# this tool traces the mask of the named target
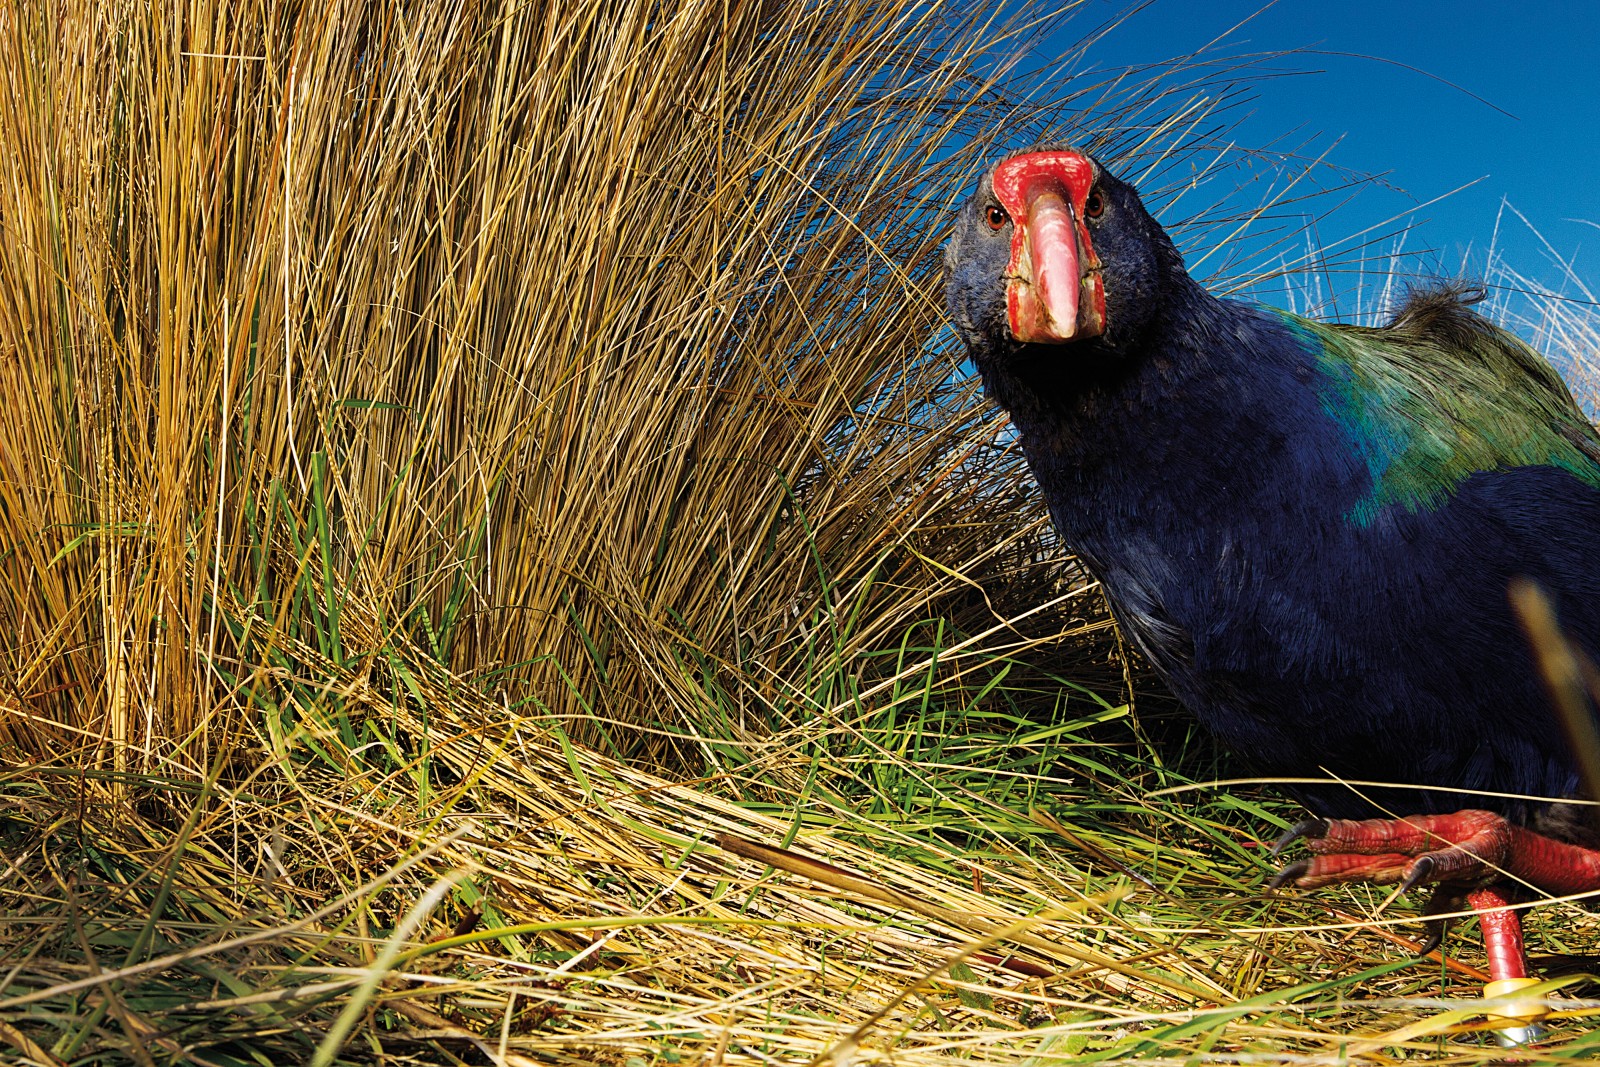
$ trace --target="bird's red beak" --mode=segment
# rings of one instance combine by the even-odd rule
[[[1105,301],[1100,265],[1083,220],[1083,212],[1094,178],[1094,165],[1084,154],[1068,149],[1031,153],[1006,159],[996,167],[993,180],[995,194],[1013,221],[1012,249],[1007,269],[1007,300],[1010,331],[1017,341],[1033,343],[1059,343],[1102,334],[1105,324]]]

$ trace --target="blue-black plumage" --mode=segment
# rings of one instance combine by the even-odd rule
[[[1567,631],[1592,654],[1600,649],[1600,439],[1554,371],[1526,344],[1471,311],[1471,290],[1451,285],[1416,293],[1384,329],[1331,325],[1211,294],[1187,274],[1180,253],[1130,188],[1081,151],[1049,144],[1011,155],[993,167],[961,214],[947,253],[949,309],[991,396],[1008,411],[1061,538],[1103,584],[1118,622],[1200,722],[1267,775],[1391,781],[1416,787],[1356,791],[1336,783],[1290,787],[1323,820],[1484,809],[1569,842],[1594,846],[1569,808],[1494,794],[1561,798],[1578,792],[1578,770],[1506,596],[1513,577],[1533,578],[1553,599]],[[1360,872],[1371,880],[1446,883],[1437,849],[1421,849]],[[1313,860],[1300,885],[1350,879]],[[1481,865],[1452,874],[1460,886],[1494,882]],[[1344,833],[1338,851],[1368,853],[1378,845]],[[1427,786],[1486,791],[1467,798]],[[1331,835],[1315,824],[1312,847]]]

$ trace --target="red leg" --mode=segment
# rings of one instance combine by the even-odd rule
[[[1345,882],[1399,883],[1402,891],[1430,883],[1449,896],[1462,891],[1481,922],[1492,981],[1484,987],[1487,999],[1507,998],[1493,1012],[1502,1044],[1521,1045],[1538,1040],[1543,1031],[1536,1023],[1548,1010],[1541,1000],[1511,999],[1519,991],[1538,982],[1529,976],[1519,913],[1511,907],[1520,884],[1553,896],[1600,891],[1600,851],[1560,842],[1511,823],[1490,811],[1469,810],[1446,815],[1413,816],[1396,820],[1306,820],[1284,835],[1274,847],[1274,855],[1302,837],[1313,855],[1282,868],[1271,882],[1273,889],[1289,881],[1304,889]]]
[[[1539,981],[1529,976],[1519,911],[1511,909],[1514,895],[1503,887],[1490,887],[1469,892],[1467,902],[1477,913],[1482,930],[1491,979],[1484,987],[1485,999],[1508,997]],[[1503,1025],[1499,1030],[1501,1044],[1509,1046],[1526,1045],[1543,1037],[1539,1022],[1547,1012],[1547,1005],[1540,999],[1509,1000],[1490,1017]]]
[[[1514,981],[1528,978],[1527,965],[1520,915],[1510,908],[1511,902],[1508,894],[1498,887],[1472,891],[1467,898],[1469,905],[1477,912],[1483,935],[1491,979],[1496,982]]]

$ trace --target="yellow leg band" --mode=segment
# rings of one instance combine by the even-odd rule
[[[1492,1010],[1487,1013],[1491,1019],[1503,1019],[1525,1023],[1543,1018],[1548,1012],[1548,1007],[1541,998],[1513,1000]],[[1528,987],[1538,985],[1540,980],[1530,977],[1523,977],[1492,981],[1486,984],[1483,991],[1486,999],[1506,997]]]

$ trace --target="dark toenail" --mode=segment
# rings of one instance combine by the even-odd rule
[[[1408,892],[1426,880],[1434,871],[1435,863],[1431,856],[1425,855],[1416,858],[1399,886],[1399,892]]]
[[[1274,892],[1288,882],[1298,878],[1306,873],[1309,868],[1309,861],[1299,860],[1284,867],[1274,874],[1267,884],[1267,892]]]
[[[1301,821],[1290,828],[1277,839],[1271,850],[1271,856],[1276,857],[1291,844],[1302,837],[1321,837],[1326,835],[1328,828],[1326,820],[1313,818]]]

